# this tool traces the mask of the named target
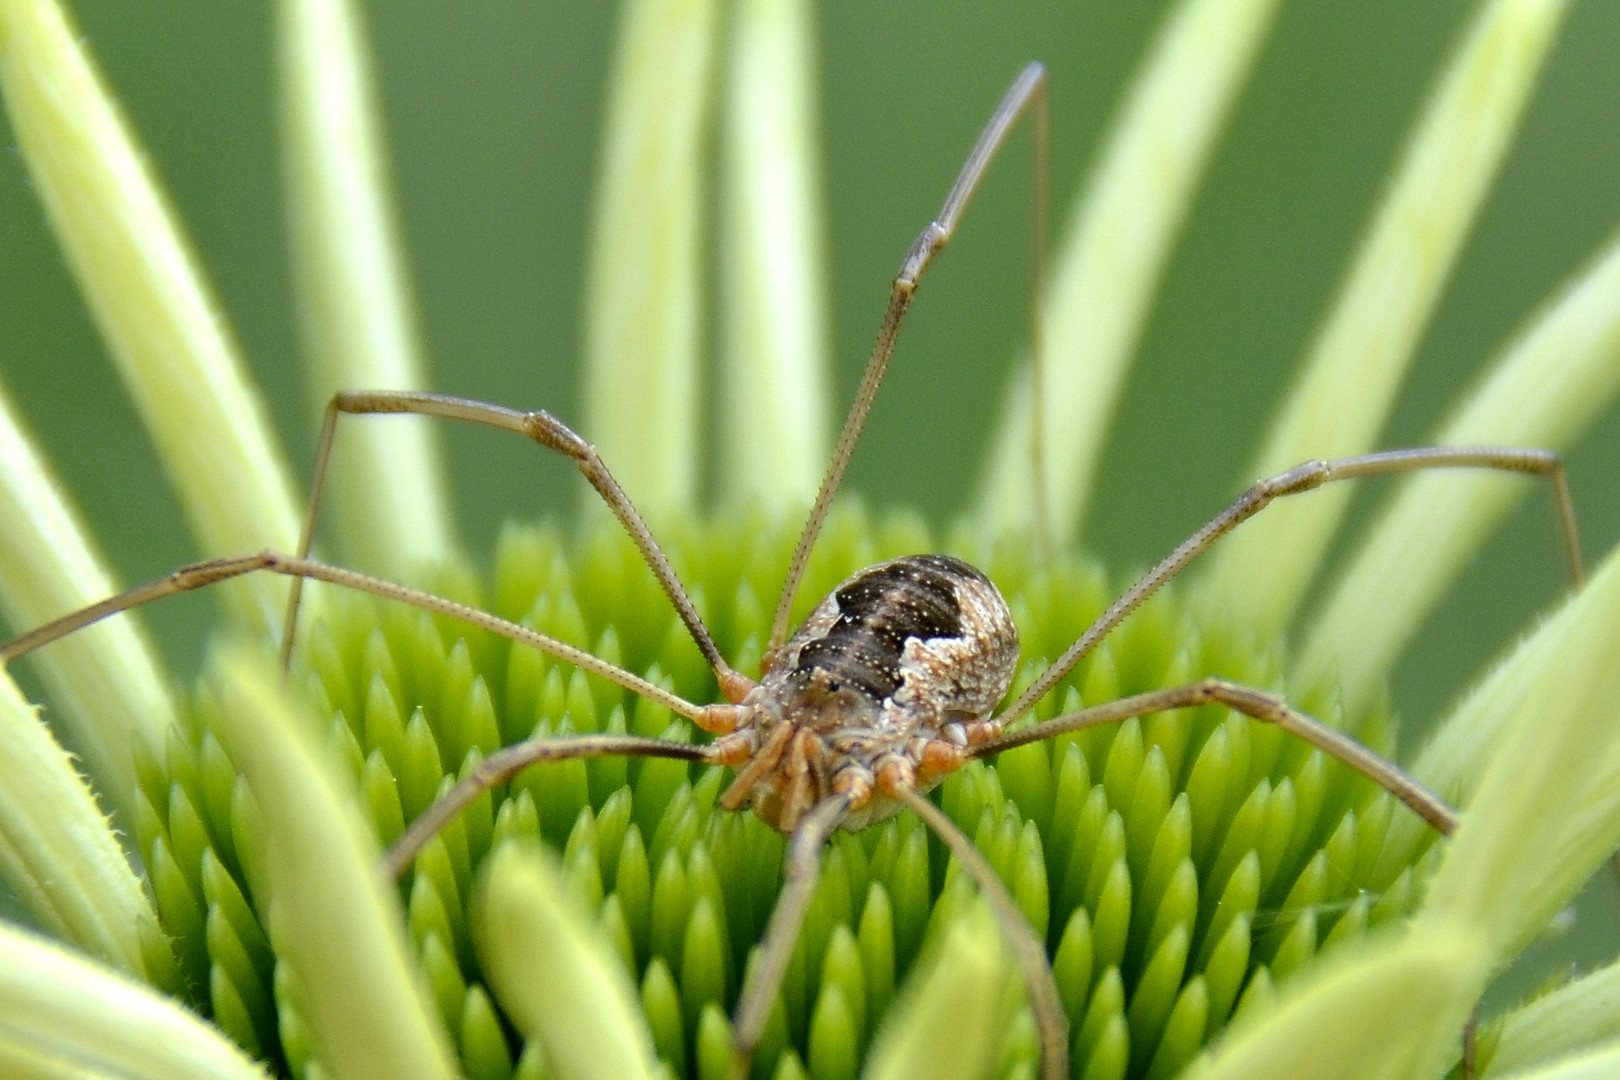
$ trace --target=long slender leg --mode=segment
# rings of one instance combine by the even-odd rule
[[[630,735],[586,735],[573,737],[535,738],[501,749],[482,759],[469,773],[411,823],[384,855],[382,869],[390,879],[398,878],[420,853],[421,849],[477,797],[534,764],[618,755],[673,758],[694,762],[709,762],[714,757],[710,747]]]
[[[1207,678],[1196,683],[1146,692],[1073,712],[993,738],[969,748],[963,756],[978,759],[1061,734],[1157,712],[1220,703],[1246,715],[1274,725],[1302,739],[1373,780],[1413,810],[1442,835],[1451,835],[1458,821],[1456,812],[1415,778],[1350,737],[1292,708],[1277,695],[1214,678]]]
[[[641,517],[602,460],[594,446],[544,410],[526,412],[438,393],[405,391],[340,391],[329,401],[319,441],[310,497],[296,555],[300,560],[308,556],[319,511],[337,420],[342,415],[411,414],[469,422],[521,434],[570,458],[616,516],[658,580],[715,675],[728,701],[740,701],[754,683],[729,668],[665,555]],[[296,578],[291,588],[282,650],[283,664],[290,658],[302,583]]]
[[[1039,62],[1031,62],[1021,71],[998,105],[956,179],[938,215],[914,240],[894,281],[874,348],[792,559],[774,617],[766,661],[785,642],[792,605],[807,566],[809,554],[817,538],[848,465],[892,353],[899,330],[923,272],[953,236],[962,215],[979,186],[988,167],[1019,117],[1034,105],[1042,130],[1037,136],[1037,155],[1044,160],[1045,134],[1046,69]],[[1039,267],[1036,276],[1044,275],[1044,267]],[[1044,248],[1036,249],[1044,258]]]
[[[1383,451],[1344,459],[1309,461],[1273,477],[1258,481],[1127,590],[1022,694],[994,721],[1003,727],[1023,716],[1083,659],[1114,627],[1227,533],[1281,497],[1302,493],[1334,481],[1388,475],[1435,468],[1474,468],[1535,474],[1546,477],[1552,485],[1575,587],[1581,586],[1583,575],[1577,528],[1562,461],[1553,450],[1479,446],[1475,447],[1429,447]]]
[[[1068,1080],[1068,1019],[1043,945],[992,866],[947,815],[908,784],[900,783],[886,787],[938,834],[971,875],[994,910],[1022,968],[1042,1048],[1042,1077],[1046,1080]]]
[[[487,630],[565,661],[664,706],[709,731],[723,734],[736,726],[737,707],[729,704],[699,706],[634,674],[547,635],[458,602],[350,570],[264,550],[251,555],[223,558],[185,566],[167,576],[131,589],[48,623],[0,645],[0,666],[101,619],[170,596],[257,571],[269,571],[298,579],[312,578],[403,603]]]
[[[821,851],[850,805],[850,797],[844,793],[826,798],[803,816],[790,838],[785,871],[785,882],[768,922],[757,963],[751,966],[739,997],[734,1024],[733,1050],[727,1080],[746,1080],[754,1053],[762,1036],[796,942],[819,875]]]

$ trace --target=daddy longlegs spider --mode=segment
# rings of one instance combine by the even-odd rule
[[[1068,1027],[1044,947],[987,860],[925,793],[966,763],[1079,729],[1214,703],[1283,729],[1377,782],[1443,835],[1453,832],[1457,813],[1402,769],[1270,693],[1212,677],[1098,704],[1019,728],[1014,726],[1140,605],[1222,537],[1275,500],[1343,480],[1439,468],[1476,468],[1537,474],[1551,482],[1576,585],[1582,572],[1573,510],[1560,459],[1552,451],[1490,446],[1413,448],[1305,463],[1254,484],[1127,589],[1027,689],[996,714],[1018,663],[1018,636],[1005,601],[987,577],[960,559],[916,554],[868,567],[839,584],[790,638],[787,622],[812,549],[848,465],[920,278],[951,237],[990,163],[1021,116],[1031,114],[1036,143],[1036,304],[1043,267],[1046,77],[1042,65],[1031,62],[1014,81],[985,127],[936,217],[912,243],[893,285],[874,349],[786,574],[758,681],[733,669],[721,654],[664,552],[591,444],[546,411],[529,412],[428,392],[344,391],[326,409],[308,508],[296,555],[268,551],[196,563],[53,621],[0,646],[3,664],[94,622],[170,595],[257,571],[288,575],[292,581],[281,659],[290,661],[302,580],[321,580],[453,618],[539,650],[668,708],[715,737],[702,745],[632,735],[600,734],[530,739],[491,754],[409,826],[383,858],[387,874],[399,877],[428,842],[477,796],[537,763],[618,755],[660,757],[731,767],[737,775],[719,799],[728,810],[750,809],[789,838],[784,884],[739,997],[734,1020],[733,1080],[744,1078],[781,983],[819,872],[821,851],[837,828],[856,830],[908,808],[939,836],[986,896],[1020,964],[1038,1030],[1044,1080],[1067,1077]],[[570,458],[622,524],[669,598],[719,684],[724,703],[699,705],[562,641],[457,602],[308,558],[336,426],[340,416],[401,413],[464,421],[522,434]],[[1041,453],[1037,425],[1034,452],[1038,493]]]

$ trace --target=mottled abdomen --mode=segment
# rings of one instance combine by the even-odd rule
[[[785,645],[778,664],[763,683],[785,719],[813,727],[835,753],[872,741],[874,750],[901,748],[912,736],[939,737],[947,725],[985,717],[1004,694],[1015,672],[1019,637],[1004,599],[985,575],[967,563],[950,556],[928,554],[903,557],[869,567],[844,581],[818,606]]]
[[[1004,599],[984,574],[957,558],[938,555],[913,555],[872,566],[850,577],[823,600],[777,654],[774,664],[741,704],[743,718],[731,738],[745,740],[751,754],[720,801],[730,809],[747,804],[772,827],[791,833],[804,813],[836,791],[855,797],[839,825],[856,830],[895,813],[901,804],[875,783],[883,768],[899,767],[924,790],[940,778],[916,768],[935,739],[960,747],[968,740],[967,724],[987,717],[1008,689],[1018,661],[1018,634]]]

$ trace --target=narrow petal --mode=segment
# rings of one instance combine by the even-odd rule
[[[700,271],[706,202],[704,172],[716,14],[713,0],[636,0],[624,9],[609,105],[590,260],[585,327],[587,430],[635,503],[648,516],[692,505],[698,490]]]
[[[815,116],[816,76],[811,12],[802,0],[747,0],[732,11],[728,28],[730,48],[723,134],[724,188],[721,200],[722,368],[725,443],[721,458],[726,493],[733,499],[760,499],[767,507],[800,509],[814,498],[826,452],[826,402],[829,374],[825,300],[824,206],[817,172],[819,127]]]
[[[9,677],[0,673],[0,871],[43,929],[135,978],[164,984],[172,974],[172,961],[162,964],[167,948],[149,900],[94,797],[69,758]]]
[[[65,14],[51,0],[0,0],[0,86],[31,177],[130,394],[168,466],[198,545],[209,555],[293,544],[298,530],[288,473],[256,392],[251,386],[216,305],[165,199]],[[277,627],[286,585],[256,578],[229,587],[234,611],[259,630]]]
[[[635,1080],[659,1075],[650,1031],[622,962],[600,931],[574,907],[559,870],[535,841],[520,841],[501,845],[486,863],[474,901],[473,932],[494,993],[525,1035],[540,1039],[558,1075],[581,1080]]]
[[[1529,685],[1538,678],[1571,680],[1561,693],[1606,677],[1603,654],[1585,655],[1581,662],[1596,664],[1595,671],[1578,665],[1567,649],[1585,633],[1584,627],[1619,617],[1603,608],[1619,605],[1620,553],[1611,553],[1584,589],[1519,643],[1451,712],[1411,766],[1412,773],[1453,805],[1466,807],[1477,801],[1483,775],[1516,729],[1512,727],[1529,698]],[[1381,860],[1409,860],[1417,845],[1427,840],[1427,825],[1399,814],[1391,821]],[[1555,718],[1560,726],[1576,718],[1560,718],[1537,701],[1534,715]],[[1606,661],[1611,669],[1620,670],[1620,652],[1611,652]],[[1590,804],[1601,812],[1601,803],[1593,799]],[[1581,711],[1604,707],[1602,702]],[[1607,744],[1602,739],[1593,748]],[[1541,749],[1533,756],[1540,761]]]
[[[1494,1080],[1608,1080],[1620,1073],[1620,1045],[1612,1044],[1561,1060],[1557,1062],[1510,1073],[1499,1073],[1494,1070],[1488,1074]]]
[[[1472,694],[1419,761],[1419,776],[1437,783],[1442,792],[1465,790],[1467,811],[1429,888],[1424,916],[1479,928],[1498,962],[1523,949],[1620,843],[1620,552],[1611,553],[1590,583]],[[1483,760],[1487,762],[1476,789],[1467,781]]]
[[[1406,932],[1333,953],[1296,980],[1285,984],[1276,1007],[1245,1022],[1243,1016],[1210,1056],[1186,1072],[1187,1080],[1337,1080],[1394,1080],[1402,1077],[1439,1075],[1447,1060],[1455,1060],[1463,1029],[1486,974],[1485,954],[1478,942],[1454,928],[1435,925],[1426,933]]]
[[[1447,585],[1516,501],[1526,495],[1552,502],[1549,493],[1533,488],[1542,482],[1475,473],[1426,473],[1407,482],[1344,574],[1311,632],[1298,669],[1307,681],[1338,674],[1349,713],[1359,712],[1380,685],[1387,668]],[[1620,389],[1620,241],[1617,237],[1590,268],[1563,289],[1556,301],[1521,334],[1433,441],[1437,445],[1492,444],[1564,449],[1602,413]]]
[[[136,622],[125,616],[85,629],[37,654],[34,660],[62,714],[52,719],[63,723],[111,806],[133,821],[134,767],[133,746],[137,741],[159,749],[175,715],[156,658]],[[0,607],[12,628],[20,632],[112,594],[116,589],[102,562],[0,388]]]
[[[947,931],[936,954],[918,966],[878,1032],[868,1056],[867,1080],[896,1080],[924,1076],[941,1080],[966,1080],[991,1074],[1001,1044],[1004,1019],[993,1006],[1002,999],[1010,968],[1000,944],[999,930],[984,905],[977,905]]]
[[[359,11],[350,0],[283,0],[278,9],[281,122],[293,261],[312,390],[318,408],[324,408],[333,391],[348,388],[423,389],[427,383],[400,240],[395,226],[372,63]],[[332,501],[348,548],[361,565],[395,577],[419,562],[444,559],[454,548],[442,467],[428,422],[351,421],[334,460]]]
[[[216,735],[245,775],[265,821],[269,933],[277,953],[298,974],[308,1006],[304,1013],[319,1056],[338,1080],[387,1080],[407,1076],[428,1079],[455,1077],[448,1039],[424,994],[418,972],[408,959],[397,895],[377,877],[380,853],[332,774],[327,760],[305,744],[301,719],[290,704],[271,665],[252,650],[238,647],[225,650],[217,666],[223,723]]]
[[[55,946],[0,923],[0,1072],[7,1076],[115,1076],[132,1080],[264,1080],[266,1074],[216,1029],[167,998]]]
[[[1581,593],[1575,595],[1520,643],[1457,706],[1439,726],[1435,737],[1421,750],[1412,771],[1445,798],[1464,805],[1475,797],[1482,775],[1507,736],[1528,681],[1542,672],[1572,663],[1562,653],[1569,642],[1576,639],[1582,620],[1614,617],[1604,613],[1604,604],[1620,604],[1620,599],[1609,591],[1620,587],[1614,580],[1620,556],[1612,552]],[[1594,674],[1572,666],[1566,670],[1572,676],[1593,678]]]
[[[1255,477],[1274,474],[1306,460],[1357,454],[1373,447],[1412,355],[1493,181],[1568,4],[1561,0],[1495,0],[1481,10],[1444,74],[1347,275],[1346,282],[1305,362],[1303,377],[1284,406],[1252,470]],[[1240,621],[1270,635],[1285,627],[1320,561],[1350,493],[1343,484],[1303,499],[1284,501],[1226,541],[1215,558],[1210,581]]]
[[[1486,1074],[1493,1077],[1520,1069],[1542,1067],[1578,1050],[1620,1039],[1620,963],[1614,963],[1568,983],[1506,1015]],[[1616,1057],[1609,1073],[1599,1075],[1620,1075],[1620,1057]]]
[[[1244,85],[1278,6],[1276,0],[1185,0],[1172,11],[1129,90],[1122,112],[1108,137],[1095,172],[1083,188],[1058,251],[1044,312],[1045,394],[1043,420],[1051,517],[1059,542],[1067,543],[1078,531],[1118,395],[1171,250],[1233,102]],[[1031,520],[1030,382],[1027,364],[1011,389],[993,441],[990,465],[978,502],[977,517],[997,530],[1022,530]]]

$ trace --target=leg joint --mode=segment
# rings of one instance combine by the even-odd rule
[[[522,421],[522,431],[538,443],[577,460],[583,460],[595,457],[594,447],[570,428],[545,410],[537,410],[524,414]]]
[[[1268,498],[1273,498],[1308,491],[1320,486],[1332,476],[1328,462],[1318,459],[1313,459],[1302,463],[1262,482],[1260,486]]]
[[[1274,723],[1285,718],[1291,712],[1286,703],[1275,694],[1230,682],[1216,677],[1210,677],[1198,684],[1208,695],[1208,700],[1219,701],[1255,719]]]

